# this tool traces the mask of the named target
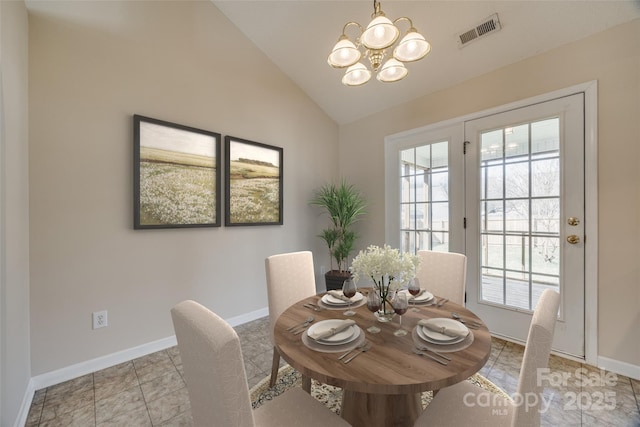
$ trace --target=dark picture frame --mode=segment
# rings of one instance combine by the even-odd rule
[[[221,223],[220,217],[221,171],[220,167],[221,145],[221,134],[139,115],[134,116],[134,229],[186,228],[191,227],[219,227]]]
[[[225,135],[225,226],[283,225],[283,148]]]

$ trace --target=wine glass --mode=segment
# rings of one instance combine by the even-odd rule
[[[412,298],[413,304],[413,308],[410,310],[414,312],[419,311],[415,306],[416,302],[415,301],[415,297],[420,293],[420,285],[418,279],[412,279],[409,283],[408,287],[408,291],[414,298]]]
[[[394,332],[394,336],[403,336],[407,334],[406,330],[402,329],[402,315],[406,313],[408,307],[408,303],[407,294],[403,292],[396,292],[395,296],[392,302],[392,305],[394,309],[395,313],[399,315],[399,329]]]
[[[345,280],[343,284],[342,290],[345,297],[349,298],[348,305],[348,310],[343,313],[346,316],[352,316],[356,314],[351,308],[351,298],[356,295],[357,289],[355,282],[352,278],[348,278],[350,279]]]
[[[370,290],[367,295],[367,306],[368,310],[374,313],[378,311],[381,307],[381,299],[379,294],[374,290]],[[380,332],[380,328],[375,326],[375,318],[374,323],[366,330],[369,332],[374,334]]]

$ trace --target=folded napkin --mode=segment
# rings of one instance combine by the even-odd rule
[[[465,338],[468,334],[468,330],[459,330],[443,327],[445,326],[438,326],[434,324],[423,319],[423,320],[418,321],[418,324],[432,331],[436,332],[455,338]]]
[[[335,298],[339,299],[343,301],[347,302],[351,301],[351,299],[345,296],[341,292],[333,290],[328,291],[328,294]]]
[[[356,324],[355,320],[349,319],[343,321],[338,325],[327,329],[317,328],[308,334],[309,337],[316,341],[328,338]]]

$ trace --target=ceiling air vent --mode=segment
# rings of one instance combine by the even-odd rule
[[[501,29],[501,25],[497,13],[490,16],[477,25],[471,29],[458,34],[458,43],[459,47],[462,47],[473,41],[483,37],[489,34],[497,31]]]

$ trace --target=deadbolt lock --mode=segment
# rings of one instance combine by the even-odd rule
[[[569,235],[567,238],[567,242],[571,244],[576,244],[580,242],[580,237],[576,235]]]
[[[580,221],[578,218],[574,217],[569,217],[568,220],[568,224],[572,226],[576,226],[579,225]]]

